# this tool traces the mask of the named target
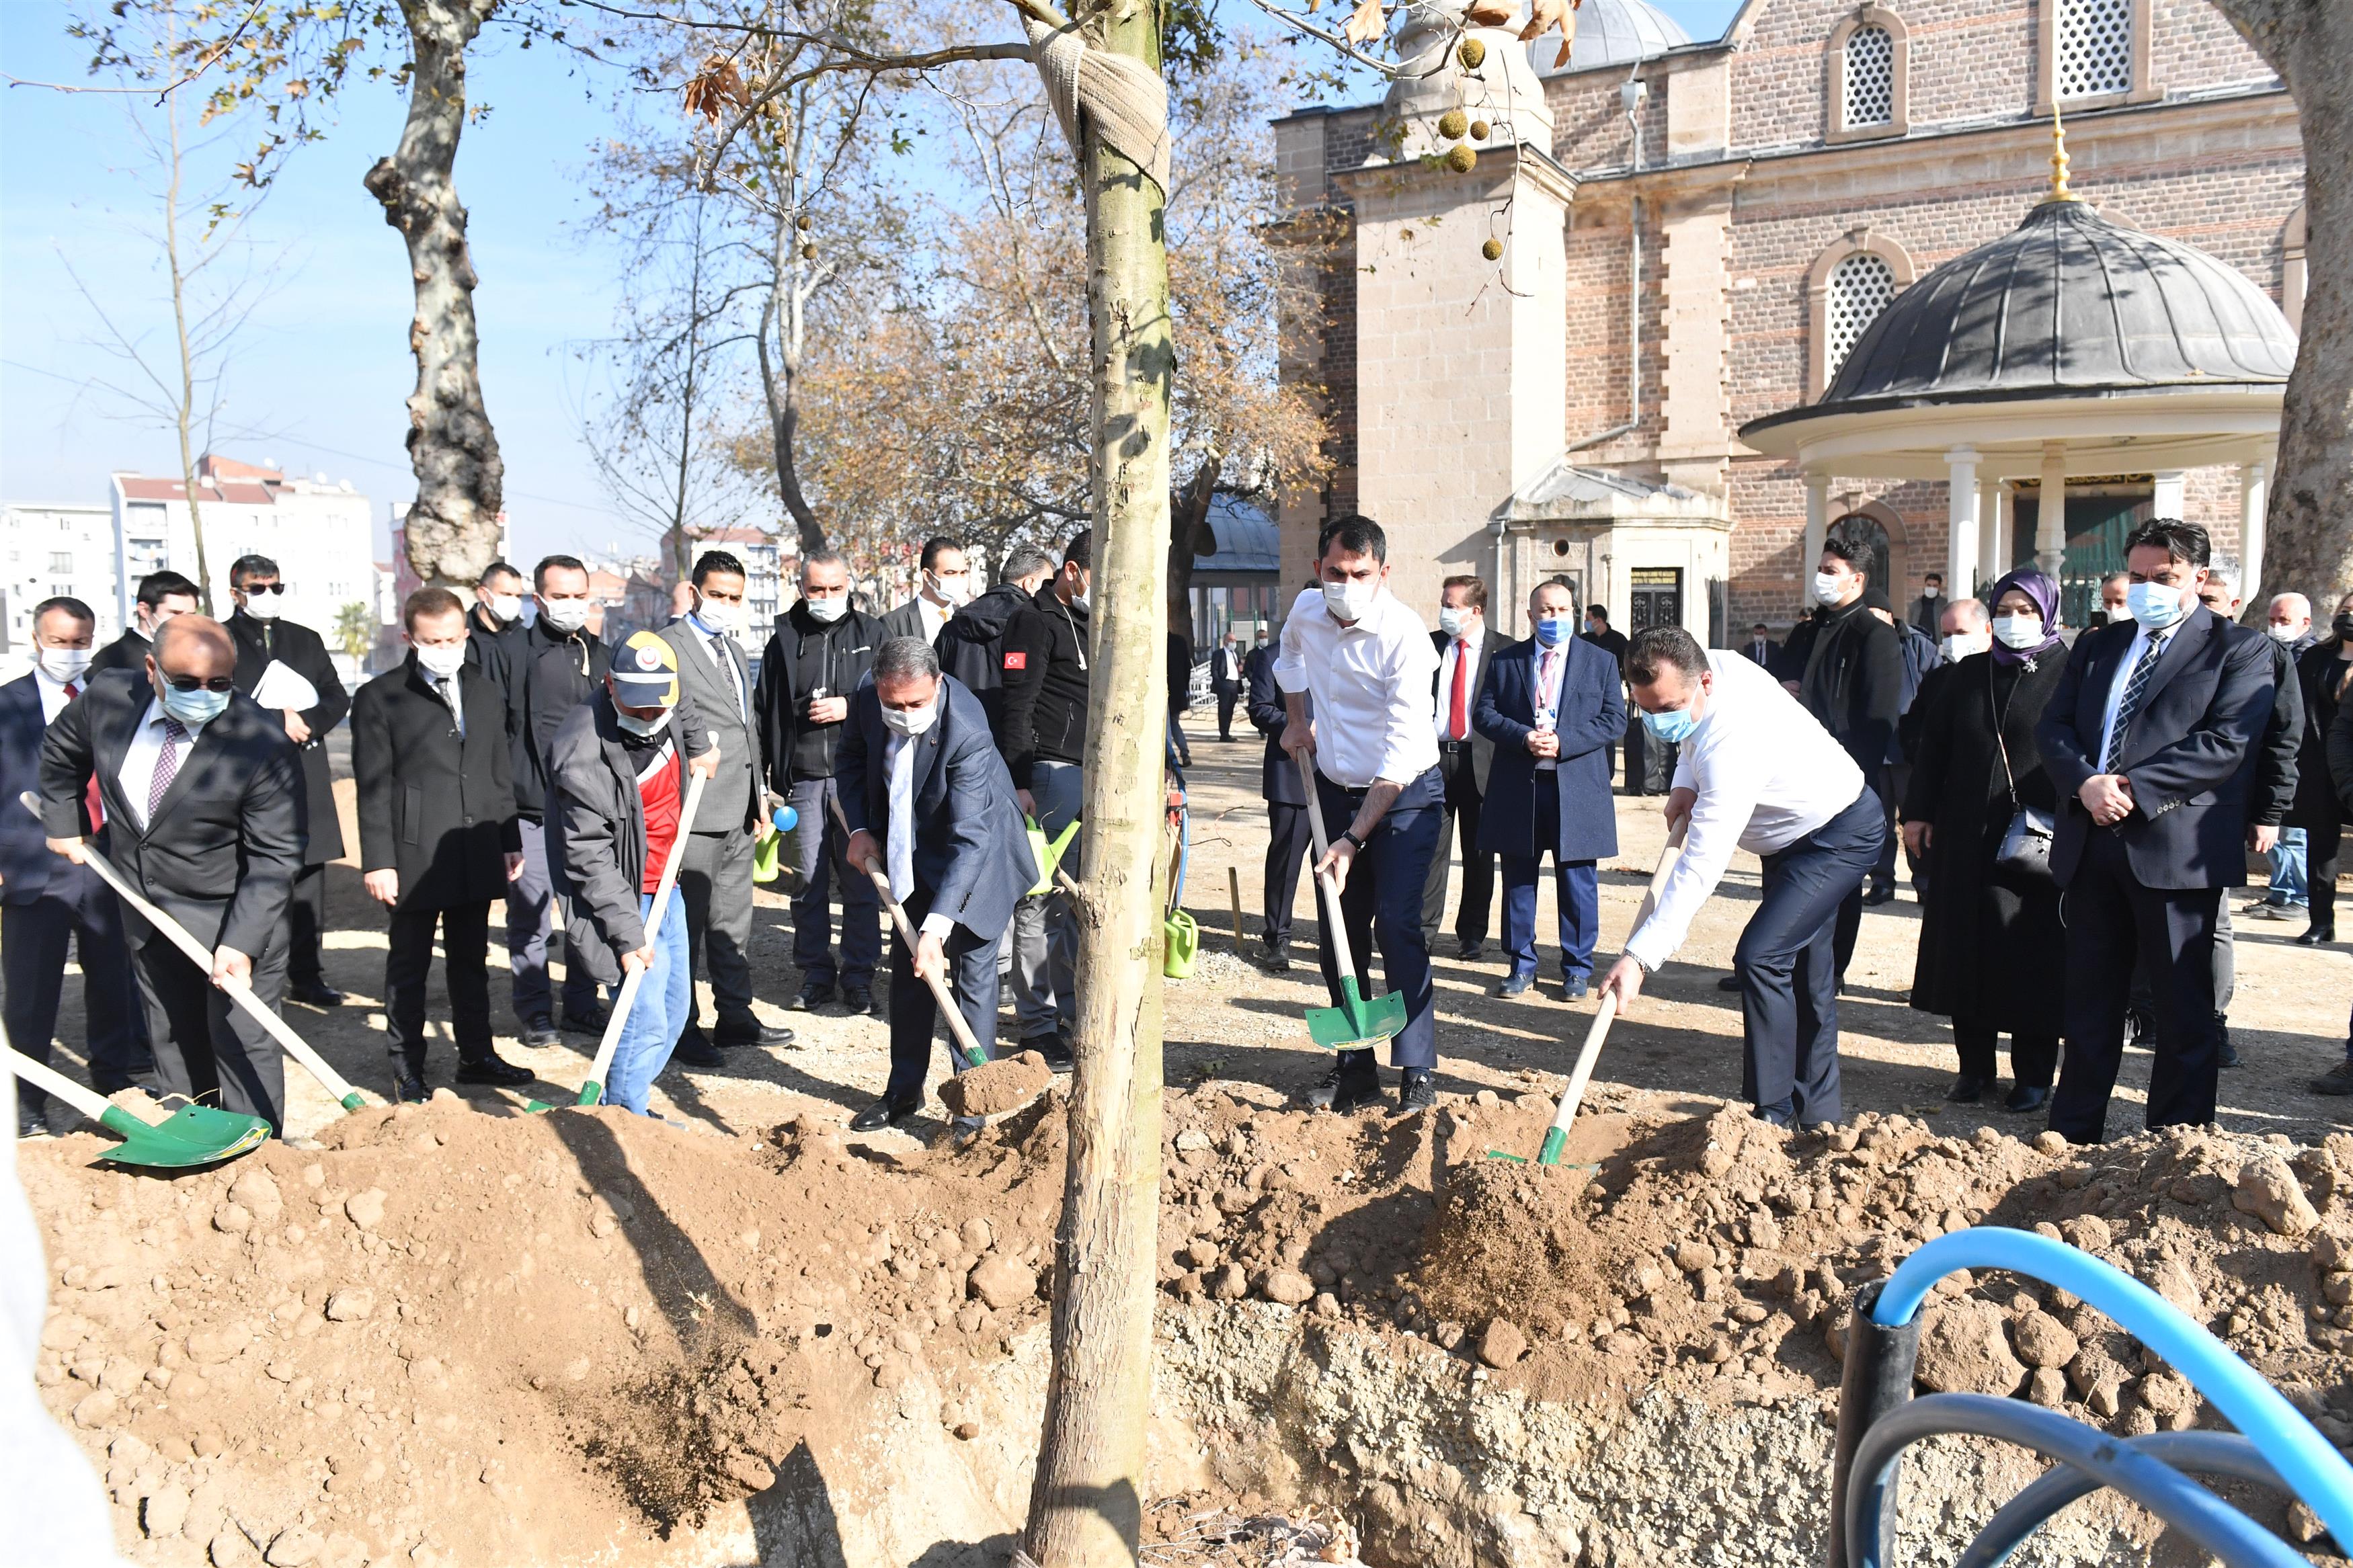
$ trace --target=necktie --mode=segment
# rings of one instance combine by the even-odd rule
[[[724,634],[713,634],[709,640],[710,652],[727,675],[738,699],[739,714],[748,718],[741,680],[727,647]]]
[[[180,748],[189,741],[188,731],[177,719],[168,716],[163,720],[164,740],[152,773],[145,809],[150,827],[180,764]]]
[[[460,703],[460,697],[456,678],[442,678],[436,682],[439,693],[451,713],[453,727],[462,739],[464,732],[463,720]]]
[[[1459,742],[1467,737],[1467,694],[1468,672],[1471,660],[1466,639],[1458,638],[1455,647],[1456,658],[1453,672],[1450,704],[1449,734],[1451,740]]]
[[[104,815],[100,787],[95,771],[86,784],[84,798],[86,813],[90,831],[93,835],[104,826]],[[63,686],[63,690],[69,703],[79,696],[79,686],[69,681]]]
[[[1546,650],[1541,663],[1535,712],[1539,729],[1549,729],[1557,700],[1553,676],[1559,650],[1556,647]]]
[[[2136,715],[2154,668],[2166,645],[2164,640],[2152,636],[2146,649],[2132,669],[2116,717],[2103,765],[2103,772],[2113,773],[2116,771],[2132,721]]]

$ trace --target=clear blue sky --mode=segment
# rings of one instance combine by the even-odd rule
[[[562,56],[497,41],[479,51],[469,79],[474,98],[493,111],[465,132],[456,178],[471,214],[485,395],[505,456],[514,552],[526,559],[557,548],[639,547],[607,505],[577,436],[579,375],[566,347],[610,330],[615,252],[583,228],[588,149],[610,122],[603,101]],[[169,310],[153,246],[132,229],[148,217],[126,173],[121,100],[20,87],[0,92],[0,500],[102,502],[109,470],[175,471],[174,444],[168,431],[132,417],[87,384],[117,369],[94,348],[95,313],[67,278],[69,266],[118,321],[161,350],[168,344]],[[414,369],[405,343],[410,296],[401,245],[359,180],[396,139],[403,107],[392,89],[364,84],[353,90],[325,141],[297,152],[251,225],[260,249],[283,251],[283,278],[246,326],[228,380],[231,422],[266,434],[216,443],[229,454],[349,480],[373,499],[378,521],[414,488],[402,444]],[[72,7],[47,0],[0,0],[0,72],[21,79],[80,84],[88,49],[64,36]],[[1719,34],[1737,0],[1658,0],[1696,38]]]

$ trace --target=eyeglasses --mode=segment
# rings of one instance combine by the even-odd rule
[[[163,679],[174,689],[184,693],[203,689],[217,693],[228,692],[235,689],[233,676],[203,678],[188,675],[174,675],[164,671]]]
[[[286,591],[286,585],[281,582],[273,581],[265,583],[248,583],[240,586],[238,591],[249,596],[256,594],[265,594],[280,595]]]

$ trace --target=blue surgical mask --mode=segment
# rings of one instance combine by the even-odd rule
[[[1687,708],[1683,710],[1655,711],[1643,710],[1641,715],[1643,725],[1651,736],[1665,743],[1677,743],[1688,738],[1698,726],[1698,721]]]
[[[206,725],[221,715],[228,705],[231,693],[200,689],[184,692],[166,684],[162,689],[162,701],[166,712],[185,724],[198,726]]]
[[[2127,587],[2127,605],[2130,616],[2138,624],[2154,631],[2164,630],[2187,614],[2179,587],[2152,583],[2134,582]]]
[[[1535,624],[1535,636],[1538,646],[1548,648],[1555,647],[1573,635],[1573,621],[1566,616],[1539,618]]]

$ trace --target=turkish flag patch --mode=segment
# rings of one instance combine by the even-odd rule
[[[1003,668],[1007,670],[1026,670],[1026,651],[1008,651],[1004,654]]]

